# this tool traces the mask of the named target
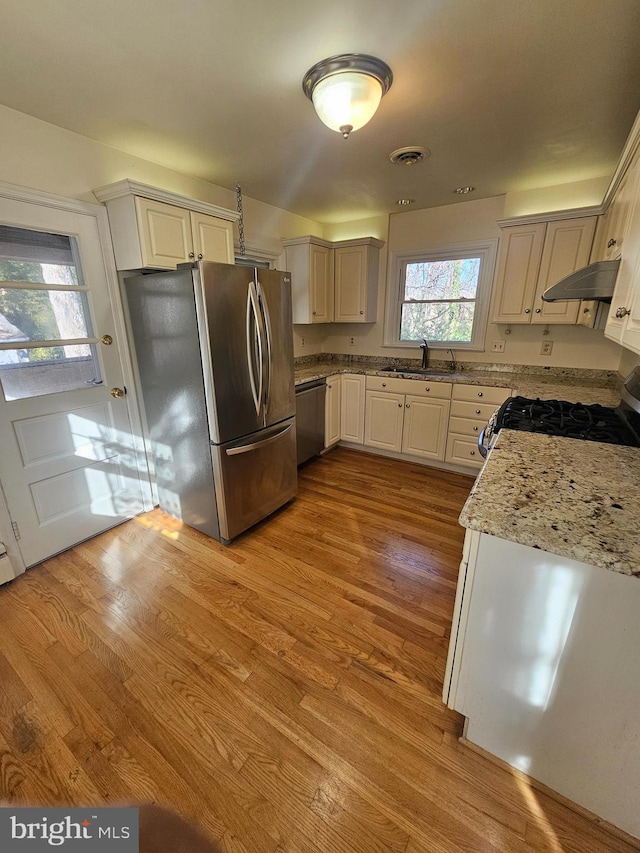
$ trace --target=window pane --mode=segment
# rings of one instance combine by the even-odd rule
[[[83,292],[46,290],[15,289],[8,287],[0,287],[0,338],[1,342],[28,340],[49,340],[83,338],[92,336],[86,318],[88,314],[85,310],[85,296]]]
[[[475,309],[475,302],[461,303],[415,303],[403,304],[402,308],[400,340],[421,340],[425,337],[428,341],[443,342],[470,342],[472,337],[473,321]]]
[[[22,264],[26,270],[36,268],[41,264],[53,266],[65,266],[73,269],[75,264],[74,254],[75,244],[75,239],[68,236],[13,227],[0,224],[0,259],[7,264],[7,269],[11,272],[13,264],[14,273],[6,280],[26,280],[39,281],[43,279],[16,277],[15,273],[21,271]]]
[[[405,300],[431,300],[469,298],[475,299],[480,265],[480,258],[465,258],[463,259],[441,260],[406,264],[405,273]]]
[[[94,344],[79,346],[0,350],[0,381],[4,396],[7,401],[84,388],[102,382]]]

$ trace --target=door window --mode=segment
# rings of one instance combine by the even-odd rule
[[[76,238],[68,236],[0,225],[0,382],[5,400],[9,401],[82,388],[102,381],[88,305],[88,288],[83,281]]]

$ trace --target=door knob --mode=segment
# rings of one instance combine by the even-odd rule
[[[112,397],[117,398],[121,398],[125,396],[126,392],[127,391],[117,387],[115,387],[109,390]]]
[[[108,334],[104,334],[101,338],[101,343],[104,345],[108,346],[112,344],[113,340],[112,336]]]
[[[630,314],[630,309],[628,309],[624,307],[621,307],[616,310],[615,314],[616,318],[621,319]]]

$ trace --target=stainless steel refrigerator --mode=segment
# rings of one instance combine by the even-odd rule
[[[132,340],[160,508],[210,536],[227,542],[293,498],[297,490],[295,407],[290,274],[274,271],[202,261],[192,265],[181,265],[177,271],[135,275],[124,281]]]

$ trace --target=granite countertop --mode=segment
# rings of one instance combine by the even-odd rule
[[[461,526],[619,573],[640,577],[640,449],[502,429],[460,515]]]
[[[511,388],[514,394],[532,398],[551,399],[560,399],[587,405],[596,403],[606,406],[616,406],[620,401],[620,377],[609,371],[552,368],[546,371],[542,367],[538,373],[513,367],[501,365],[498,369],[480,369],[464,364],[455,372],[430,376],[428,381],[434,381]],[[309,381],[346,372],[350,373],[410,378],[418,380],[425,378],[412,375],[408,366],[407,373],[390,373],[382,371],[385,366],[401,366],[402,362],[397,359],[376,359],[371,357],[356,359],[334,357],[330,359],[311,360],[301,359],[295,364],[295,385]]]

